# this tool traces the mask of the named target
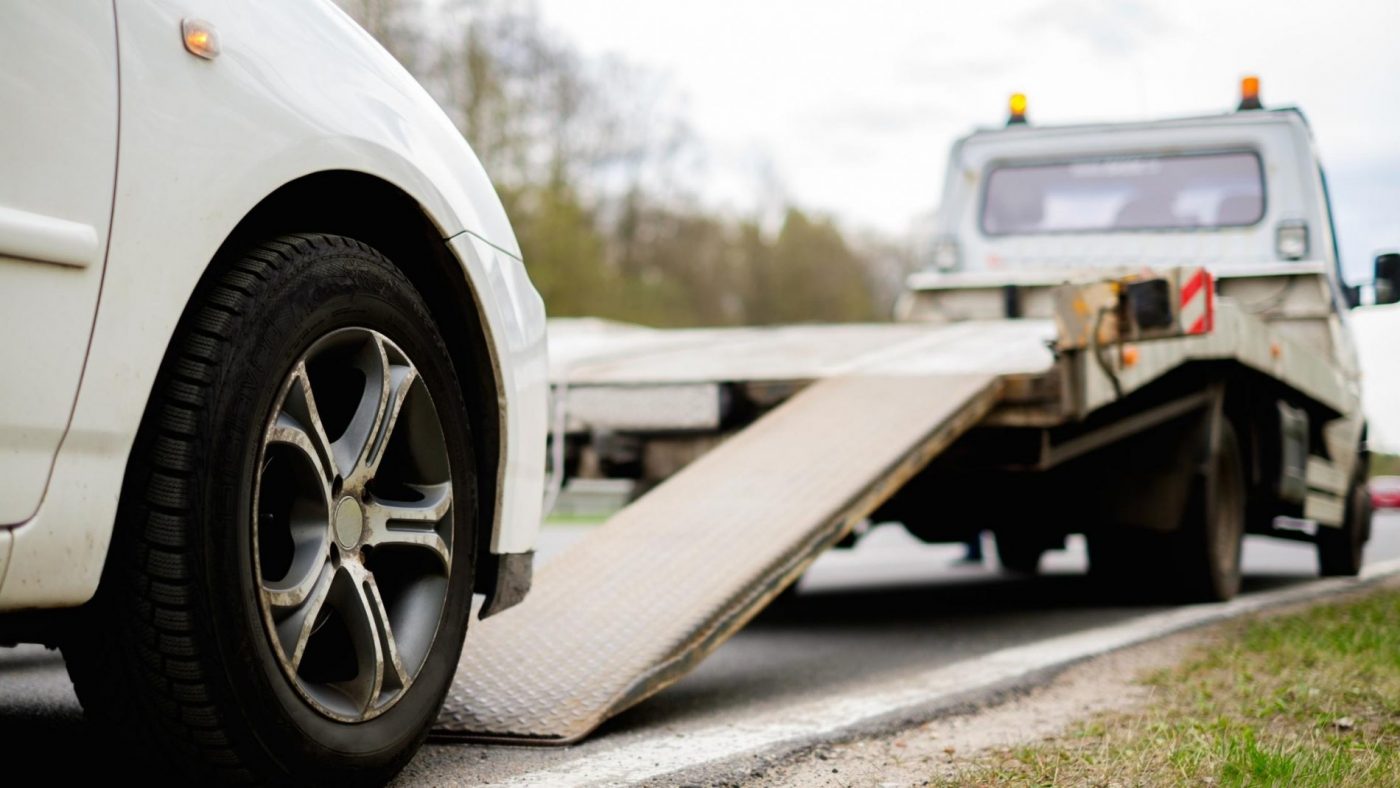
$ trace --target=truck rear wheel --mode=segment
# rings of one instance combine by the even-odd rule
[[[1041,560],[1048,547],[1030,537],[995,530],[994,534],[998,561],[1003,568],[1013,573],[1025,575],[1034,575],[1038,573]]]
[[[1115,592],[1141,593],[1147,590],[1142,585],[1145,574],[1143,570],[1144,556],[1153,554],[1161,540],[1161,535],[1125,528],[1107,528],[1086,533],[1089,564],[1089,576],[1097,583]]]
[[[1363,563],[1364,546],[1369,537],[1373,512],[1371,499],[1365,483],[1365,472],[1356,473],[1348,493],[1347,507],[1343,523],[1339,529],[1319,525],[1317,537],[1317,550],[1320,574],[1324,576],[1355,576],[1360,573]]]
[[[1241,583],[1241,557],[1245,523],[1246,486],[1240,447],[1235,433],[1228,420],[1221,420],[1218,444],[1206,471],[1196,474],[1180,528],[1169,536],[1172,557],[1170,589],[1185,602],[1227,601],[1238,593]]]

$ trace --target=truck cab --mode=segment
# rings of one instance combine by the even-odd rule
[[[1061,281],[1094,272],[1205,265],[1219,281],[1219,294],[1236,298],[1246,307],[1334,358],[1354,380],[1359,372],[1344,315],[1360,295],[1342,281],[1325,180],[1306,119],[1298,109],[1287,108],[1148,122],[1037,127],[1021,122],[973,132],[952,145],[927,272],[913,274],[900,317],[927,320],[918,294],[971,286]]]

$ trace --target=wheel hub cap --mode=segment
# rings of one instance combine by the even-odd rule
[[[359,545],[364,528],[364,522],[363,509],[354,498],[346,497],[340,501],[336,509],[334,520],[334,530],[336,539],[342,549],[349,551],[356,549]]]
[[[290,684],[314,709],[333,719],[355,723],[378,716],[402,698],[427,660],[446,604],[453,553],[453,485],[444,432],[426,386],[408,355],[382,334],[365,328],[337,329],[312,344],[284,381],[264,432],[253,494],[252,537],[256,587],[269,644]]]

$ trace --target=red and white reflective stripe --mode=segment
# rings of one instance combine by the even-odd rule
[[[1183,277],[1180,292],[1180,324],[1184,333],[1192,335],[1209,333],[1213,330],[1214,302],[1214,284],[1212,275],[1205,268],[1198,268]]]

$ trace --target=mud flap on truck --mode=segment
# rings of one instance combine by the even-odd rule
[[[675,682],[753,617],[812,562],[991,409],[1000,391],[995,375],[909,377],[842,377],[816,382],[620,512],[577,545],[542,567],[527,601],[495,617],[473,623],[459,668],[435,731],[437,737],[528,744],[565,744],[582,738],[603,721]]]

